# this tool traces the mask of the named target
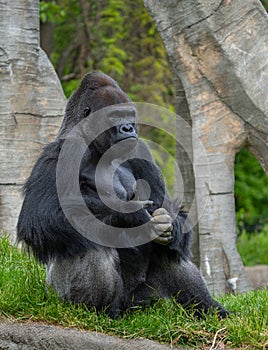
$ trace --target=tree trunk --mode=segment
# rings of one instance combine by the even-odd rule
[[[22,199],[22,185],[29,174],[34,162],[40,153],[41,147],[56,136],[65,104],[65,98],[60,84],[52,66],[44,52],[39,47],[39,0],[30,1],[24,0],[0,0],[0,78],[1,82],[0,105],[0,131],[1,135],[0,144],[0,229],[2,234],[4,230],[14,238],[17,219],[20,210]]]
[[[267,14],[258,0],[165,0],[144,0],[145,5],[151,14],[163,38],[171,65],[185,92],[192,123],[193,167],[195,174],[195,186],[199,232],[200,267],[211,291],[216,295],[227,291],[240,292],[249,289],[249,283],[236,247],[236,233],[234,195],[234,157],[245,144],[257,158],[267,173],[268,169],[268,91],[267,87],[268,69],[268,25]],[[204,151],[200,145],[200,140],[204,147]],[[191,190],[186,188],[187,193]]]

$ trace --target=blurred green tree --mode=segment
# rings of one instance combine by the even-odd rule
[[[161,39],[151,18],[144,7],[142,0],[108,0],[104,1],[82,0],[78,1],[72,0],[40,1],[41,40],[63,84],[65,92],[68,98],[86,71],[100,70],[112,76],[134,101],[144,101],[154,103],[158,103],[172,109],[173,101],[173,84],[164,46]],[[48,27],[48,23],[55,23],[53,35],[41,29]],[[51,46],[51,41],[54,41],[54,50],[49,52],[45,46]],[[44,38],[49,36],[49,40]]]
[[[268,178],[260,165],[253,155],[244,147],[236,156],[235,171],[235,191],[236,207],[237,221],[239,232],[245,230],[249,232],[260,231],[263,226],[268,223]]]

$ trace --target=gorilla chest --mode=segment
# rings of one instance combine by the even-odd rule
[[[135,187],[136,181],[134,176],[130,170],[122,166],[118,168],[114,174],[113,179],[113,188],[115,192],[116,195],[122,200],[132,200],[135,195]]]
[[[98,194],[106,196],[112,196],[116,195],[119,199],[127,201],[132,199],[135,195],[136,184],[136,180],[132,172],[128,167],[122,166],[118,166],[118,167],[114,164],[107,165],[99,165],[95,167],[89,164],[86,170],[85,168],[80,177],[81,185],[81,189],[82,193],[88,192],[89,189],[97,192]]]

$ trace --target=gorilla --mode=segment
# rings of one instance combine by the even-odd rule
[[[112,318],[134,306],[147,305],[155,299],[175,297],[176,301],[187,307],[193,305],[198,316],[214,308],[221,317],[227,317],[228,311],[212,298],[199,271],[190,260],[191,229],[185,212],[176,206],[169,196],[160,172],[146,144],[139,139],[137,128],[137,112],[133,103],[112,78],[100,72],[93,72],[86,75],[67,103],[64,119],[56,140],[45,147],[24,187],[25,197],[18,221],[17,236],[19,242],[23,242],[39,261],[47,265],[47,283],[53,287],[63,300],[86,304],[88,307],[105,310]]]

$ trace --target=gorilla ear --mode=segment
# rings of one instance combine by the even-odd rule
[[[90,107],[86,107],[84,110],[84,117],[87,117],[91,112],[91,108]]]

